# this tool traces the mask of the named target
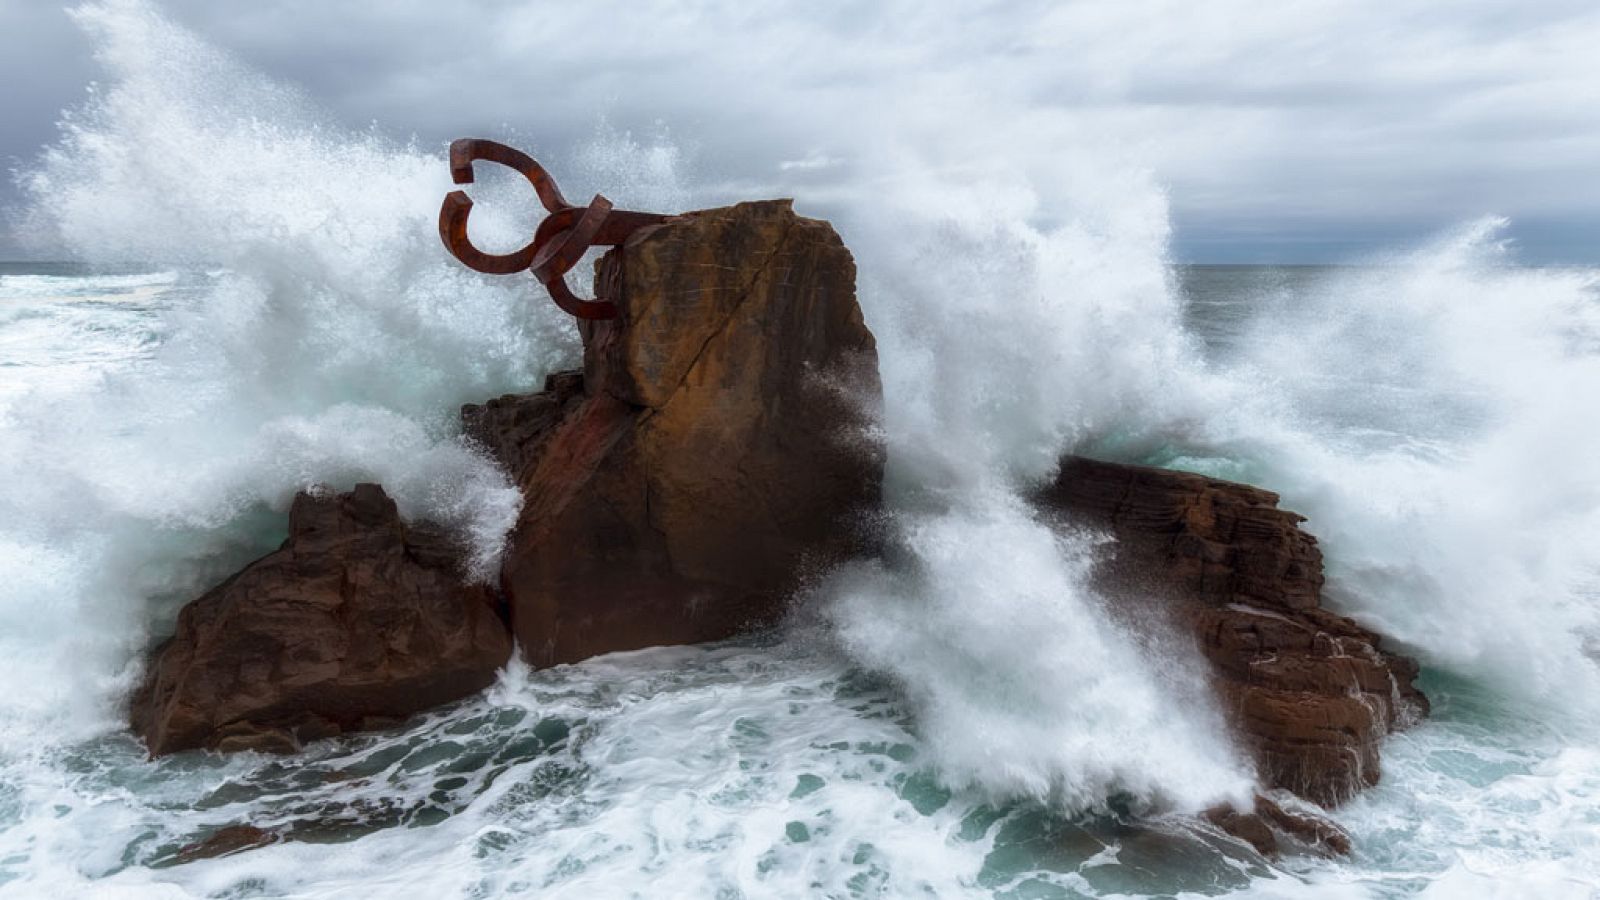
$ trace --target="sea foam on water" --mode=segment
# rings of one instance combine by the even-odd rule
[[[1600,394],[1600,278],[1594,271],[1511,267],[1501,219],[1488,218],[1444,236],[1429,246],[1332,274],[1292,296],[1265,297],[1227,372],[1239,399],[1225,415],[1211,417],[1192,446],[1224,458],[1248,460],[1244,474],[1282,493],[1285,506],[1310,516],[1306,528],[1321,539],[1328,559],[1331,605],[1372,625],[1433,664],[1471,674],[1573,723],[1593,723],[1600,712],[1600,605],[1595,602],[1600,565],[1600,455],[1589,450],[1600,437],[1592,399]]]
[[[1167,198],[1151,176],[1002,78],[983,99],[909,88],[904,78],[866,64],[847,117],[803,68],[771,70],[786,133],[809,135],[822,149],[776,171],[773,184],[836,221],[859,262],[862,304],[881,345],[889,465],[888,558],[847,567],[817,589],[833,630],[827,642],[644,652],[536,674],[514,667],[489,694],[398,732],[318,745],[288,766],[248,755],[146,761],[122,730],[122,706],[143,652],[180,604],[277,542],[292,493],[314,484],[381,480],[407,516],[443,521],[466,539],[475,570],[487,577],[521,500],[503,474],[456,435],[458,404],[537,385],[546,371],[575,361],[570,324],[523,281],[466,273],[439,248],[433,219],[449,180],[442,153],[331,125],[300,95],[245,69],[140,1],[108,0],[75,13],[94,38],[108,78],[26,177],[32,227],[87,261],[137,263],[162,274],[136,286],[162,290],[136,318],[99,317],[67,295],[92,287],[4,277],[5,304],[25,293],[51,338],[105,354],[26,369],[0,395],[0,878],[2,891],[168,897],[251,889],[325,897],[387,892],[591,897],[611,888],[665,895],[925,894],[1222,890],[1322,896],[1338,881],[1387,887],[1443,871],[1441,886],[1592,877],[1595,760],[1577,748],[1593,734],[1600,473],[1590,404],[1600,386],[1600,312],[1593,273],[1506,268],[1492,220],[1412,253],[1253,301],[1253,323],[1226,354],[1208,353],[1191,333],[1167,257]],[[1251,775],[1207,700],[1192,650],[1114,621],[1084,578],[1103,539],[1046,526],[1020,498],[1072,450],[1213,471],[1280,491],[1328,553],[1330,605],[1363,618],[1440,668],[1441,721],[1412,733],[1381,788],[1349,812],[1364,855],[1346,870],[1311,863],[1291,877],[1205,850],[1167,872],[1141,867],[1134,837],[1063,865],[1060,818],[1085,809],[1155,814],[1246,797]],[[624,207],[671,211],[731,200],[751,186],[681,175],[693,163],[673,145],[605,130],[569,163]],[[293,840],[220,860],[154,870],[183,844],[236,821],[311,828],[340,846]],[[486,173],[473,237],[496,250],[516,246],[535,207],[526,188]],[[1462,870],[1459,843],[1490,844],[1532,810],[1553,838],[1510,842],[1541,858],[1531,865],[1483,852]],[[1493,715],[1456,698],[1492,695]],[[695,38],[741,44],[736,28]],[[0,319],[0,347],[20,320]]]

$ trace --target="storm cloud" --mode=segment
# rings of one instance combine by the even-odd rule
[[[944,4],[920,2],[774,4],[711,0],[632,2],[257,0],[249,4],[166,0],[165,14],[255,69],[304,91],[332,121],[431,147],[468,133],[500,136],[558,156],[604,127],[675,146],[695,179],[718,195],[803,194],[825,210],[832,192],[861,189],[857,163],[889,142],[932,149],[958,179],[969,160],[1006,157],[1030,173],[1039,217],[1053,215],[1051,179],[1094,179],[1094,166],[1074,159],[1113,158],[1146,171],[1167,190],[1176,259],[1209,261],[1312,261],[1360,257],[1487,213],[1509,216],[1521,259],[1532,262],[1600,262],[1600,54],[1600,9],[1591,2],[1455,2],[1428,0],[1303,0],[1291,2],[1129,0]],[[0,156],[24,170],[98,71],[90,42],[63,8],[38,0],[0,0]],[[8,184],[0,202],[15,207],[22,195]]]

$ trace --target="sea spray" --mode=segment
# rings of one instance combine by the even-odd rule
[[[896,675],[917,713],[915,727],[943,779],[999,803],[1026,797],[1062,811],[1104,810],[1111,800],[1137,813],[1174,809],[1193,813],[1224,800],[1248,805],[1251,778],[1206,695],[1206,673],[1180,643],[1153,663],[1146,651],[1158,645],[1114,625],[1086,586],[1097,541],[1090,535],[1055,531],[1008,491],[959,498],[956,507],[939,514],[904,514],[897,522],[897,535],[915,559],[907,569],[864,565],[838,577],[833,617],[847,649],[865,664]]]
[[[163,573],[142,589],[80,588],[121,617],[94,677],[120,672],[92,694],[110,711],[147,624],[165,622],[173,605],[274,536],[250,510],[283,509],[293,491],[317,483],[383,480],[408,515],[442,520],[470,539],[476,570],[487,575],[518,500],[502,475],[456,439],[452,412],[460,402],[531,383],[574,350],[565,321],[514,283],[493,284],[456,267],[437,245],[431,220],[449,178],[438,156],[331,127],[295,92],[262,80],[135,0],[117,0],[78,11],[112,77],[27,178],[36,223],[88,259],[143,259],[215,267],[201,301],[173,311],[172,332],[148,366],[57,412],[72,424],[56,431],[24,421],[16,460],[47,456],[53,496],[32,501],[59,511],[85,543],[86,568],[116,581],[120,565]],[[863,301],[885,344],[886,413],[896,484],[909,485],[939,466],[958,480],[1038,476],[1074,436],[1108,425],[1129,407],[1170,395],[1167,369],[1187,354],[1162,256],[1167,229],[1161,192],[1139,172],[1095,180],[1092,158],[1074,158],[1074,219],[1046,231],[1025,224],[1039,205],[1026,173],[998,163],[954,191],[937,176],[945,161],[889,149],[861,174],[893,201],[888,218],[845,216],[863,240]],[[1124,766],[1107,782],[1103,761],[1048,747],[1054,761],[1043,776],[1084,804],[1125,786],[1198,804],[1195,785],[1226,785],[1218,796],[1236,792],[1237,763],[1219,748],[1216,777],[1197,779],[1154,766],[1140,777]],[[690,200],[675,184],[675,152],[612,132],[577,154],[579,172],[623,179],[618,200],[680,208]],[[498,172],[484,179],[484,244],[509,247],[528,194]],[[1068,647],[1080,633],[1128,650],[1094,604],[1068,599],[1040,644]],[[1157,715],[1141,709],[1120,729],[1172,727],[1171,744],[1218,725],[1173,699]],[[1039,572],[1066,566],[1058,541],[1030,541]],[[179,553],[141,537],[151,525],[184,535]],[[1132,373],[1091,393],[1071,386],[1106,370]],[[996,578],[1000,609],[1024,600],[1017,584]],[[1155,671],[1135,653],[1110,649],[1122,667]],[[922,451],[934,431],[950,440],[937,461]],[[1004,763],[992,786],[1001,793],[1021,784]],[[1026,713],[1048,718],[1073,701],[1070,695]],[[65,433],[95,435],[68,453]],[[1100,334],[1060,325],[1097,320]],[[63,610],[62,628],[85,610]],[[878,230],[896,220],[893,239]],[[970,765],[961,778],[984,778]]]
[[[120,724],[135,659],[174,607],[281,537],[283,503],[303,483],[374,478],[404,486],[406,513],[449,519],[489,555],[515,501],[500,476],[454,439],[454,404],[536,384],[546,368],[572,360],[571,326],[522,286],[465,274],[436,248],[432,218],[447,181],[442,155],[333,127],[291,91],[265,83],[137,2],[86,7],[110,77],[30,176],[37,226],[91,259],[201,264],[114,335],[72,332],[80,348],[105,338],[105,357],[57,381],[53,368],[0,413],[0,665],[6,687],[0,767],[0,893],[170,897],[257,891],[312,896],[579,896],[677,886],[685,896],[1217,893],[1301,895],[1407,891],[1453,865],[1460,881],[1593,870],[1594,756],[1522,739],[1550,718],[1478,721],[1449,684],[1430,683],[1443,719],[1407,736],[1379,788],[1348,811],[1362,857],[1346,869],[1304,862],[1311,888],[1191,840],[1162,871],[1129,831],[1073,861],[1037,803],[995,809],[972,798],[1023,794],[1059,811],[1131,796],[1134,808],[1185,808],[1238,794],[1244,777],[1208,706],[1178,689],[1194,660],[1116,626],[1081,577],[1100,539],[1046,529],[1017,498],[1067,448],[1239,474],[1283,493],[1329,550],[1332,601],[1395,629],[1433,661],[1453,661],[1492,693],[1518,647],[1548,648],[1552,673],[1584,670],[1585,596],[1561,593],[1592,561],[1580,541],[1592,473],[1581,393],[1592,348],[1593,283],[1583,273],[1528,273],[1494,266],[1493,236],[1451,243],[1378,273],[1330,276],[1312,295],[1294,291],[1228,359],[1201,360],[1167,267],[1164,195],[1088,117],[1046,105],[1018,68],[992,78],[992,58],[895,22],[896,57],[795,24],[796,44],[856,53],[853,77],[817,83],[812,53],[775,66],[761,16],[709,33],[691,16],[650,35],[652,49],[688,34],[760,58],[766,125],[799,147],[772,182],[729,180],[689,192],[671,182],[681,160],[671,145],[602,142],[575,167],[626,207],[677,210],[780,188],[809,213],[833,216],[861,265],[861,297],[884,358],[894,558],[843,572],[832,596],[841,642],[900,683],[892,690],[847,663],[790,646],[658,650],[509,678],[500,689],[399,731],[319,744],[287,764],[246,754],[147,761]],[[1440,380],[1409,410],[1344,379],[1373,355],[1392,359],[1475,345],[1474,391],[1448,396]],[[162,869],[182,845],[239,820],[306,828],[313,837],[221,859]],[[489,170],[473,238],[502,251],[518,244],[535,204]],[[1463,873],[1457,843],[1497,843],[1535,811],[1554,836],[1507,843],[1542,858],[1526,864],[1475,854]],[[984,72],[982,94],[929,87],[926,62],[944,53]],[[1473,336],[1436,327],[1459,296],[1502,311]],[[1309,299],[1334,322],[1359,287],[1349,324],[1297,342],[1295,308]],[[1394,409],[1372,447],[1356,447],[1345,424]],[[1497,520],[1524,529],[1514,566],[1498,563]],[[615,39],[583,18],[611,11],[574,6],[570,41]],[[1472,529],[1428,537],[1455,510],[1473,513]],[[1434,816],[1440,797],[1472,827]],[[1460,595],[1472,627],[1451,631]],[[1394,301],[1422,313],[1387,322]],[[1489,353],[1503,331],[1520,352]],[[1557,684],[1514,670],[1514,685]]]
[[[1141,810],[1202,808],[1220,802],[1247,802],[1251,774],[1202,688],[1206,677],[1191,644],[1158,639],[1166,623],[1150,622],[1134,632],[1115,624],[1087,579],[1094,555],[1112,550],[1095,534],[1053,530],[1029,509],[1021,494],[1053,471],[1063,451],[1097,434],[1118,433],[1127,441],[1168,428],[1202,401],[1206,387],[1197,347],[1181,329],[1181,304],[1167,274],[1165,198],[1147,178],[1110,168],[1107,179],[1123,189],[1114,213],[1104,208],[1103,183],[1068,198],[1069,220],[1050,226],[1029,224],[1039,211],[1025,173],[999,161],[968,167],[959,185],[937,177],[938,168],[909,149],[890,155],[897,165],[876,177],[873,217],[845,221],[862,245],[863,293],[880,341],[885,398],[884,433],[889,445],[889,533],[901,561],[843,573],[835,585],[830,613],[846,649],[863,663],[896,676],[918,711],[917,726],[944,778],[992,797],[1030,797],[1064,810],[1102,809],[1111,797]]]
[[[884,148],[884,168],[865,171],[873,202],[847,213],[841,225],[860,259],[863,299],[880,344],[885,396],[885,420],[893,482],[945,485],[969,479],[1027,484],[1051,475],[1062,452],[1096,435],[1145,439],[1207,409],[1208,395],[1198,345],[1183,328],[1181,298],[1173,288],[1166,256],[1168,225],[1165,195],[1144,173],[1097,160],[1103,178],[1093,181],[1081,171],[1089,162],[1072,158],[1053,167],[1023,168],[1003,159],[968,162],[959,180],[950,179],[941,149]],[[1051,185],[1049,196],[1031,189],[1039,181]]]
[[[494,464],[459,438],[453,410],[463,401],[536,385],[544,372],[573,353],[564,323],[524,285],[493,283],[460,269],[439,246],[431,217],[450,179],[439,155],[332,128],[296,95],[240,67],[141,2],[84,6],[75,14],[95,38],[109,81],[64,123],[62,137],[23,181],[33,201],[27,223],[85,260],[182,267],[182,293],[155,312],[161,324],[139,327],[160,339],[133,364],[101,373],[68,393],[46,387],[9,399],[0,444],[0,510],[8,556],[22,569],[41,566],[57,573],[47,593],[13,577],[0,586],[0,608],[31,619],[29,629],[4,635],[10,683],[35,685],[4,698],[11,735],[39,732],[36,714],[53,720],[42,732],[66,738],[114,725],[150,628],[169,624],[174,607],[282,537],[282,514],[295,490],[380,479],[408,517],[433,519],[455,529],[471,549],[467,566],[488,578],[521,498]]]
[[[1572,724],[1594,721],[1600,691],[1600,612],[1595,585],[1600,582],[1600,488],[1600,424],[1592,410],[1600,389],[1600,281],[1592,271],[1517,268],[1502,235],[1506,222],[1490,217],[1414,251],[1374,261],[1369,267],[1333,271],[1291,292],[1256,298],[1257,315],[1221,368],[1237,401],[1165,449],[1168,460],[1207,469],[1206,457],[1249,461],[1243,470],[1228,465],[1218,473],[1259,481],[1284,495],[1284,505],[1311,517],[1305,527],[1322,540],[1329,563],[1329,604],[1359,617],[1436,665],[1478,677],[1529,702],[1556,704],[1551,713]]]

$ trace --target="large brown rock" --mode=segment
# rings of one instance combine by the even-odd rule
[[[768,201],[698,212],[637,232],[597,263],[597,284],[621,309],[621,318],[584,327],[584,371],[553,376],[541,394],[509,396],[463,409],[465,429],[503,462],[527,498],[505,556],[501,581],[517,640],[532,664],[549,666],[608,652],[724,638],[780,618],[787,597],[812,569],[863,549],[867,539],[861,518],[878,507],[883,454],[868,428],[881,394],[874,341],[854,296],[854,260],[830,225],[795,215],[788,201]]]
[[[1260,489],[1187,473],[1067,457],[1055,481],[1038,496],[1041,505],[1113,534],[1115,547],[1098,565],[1094,576],[1125,615],[1142,618],[1162,618],[1193,634],[1210,665],[1225,709],[1256,758],[1263,786],[1286,789],[1320,804],[1333,805],[1379,780],[1379,744],[1384,735],[1427,713],[1427,701],[1413,683],[1419,671],[1414,660],[1383,650],[1378,635],[1320,607],[1322,556],[1314,538],[1297,527],[1304,517],[1277,508],[1278,495]]]
[[[364,483],[345,495],[297,495],[290,514],[289,536],[280,549],[256,561],[181,610],[175,635],[161,647],[132,703],[132,722],[154,756],[188,748],[295,750],[302,741],[387,723],[488,687],[510,654],[511,642],[489,587],[466,584],[459,575],[457,547],[445,533],[424,524],[406,525],[381,487]]]

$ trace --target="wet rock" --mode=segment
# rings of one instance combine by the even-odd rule
[[[1304,847],[1326,851],[1338,855],[1348,855],[1351,850],[1351,838],[1345,831],[1329,819],[1313,812],[1290,811],[1268,797],[1257,795],[1255,814],[1264,820],[1281,835]]]
[[[1255,813],[1240,811],[1228,806],[1208,810],[1202,815],[1205,819],[1225,833],[1246,842],[1261,855],[1270,858],[1275,858],[1279,853],[1276,835],[1263,818]]]
[[[176,862],[183,863],[229,855],[278,842],[282,838],[274,832],[247,824],[236,824],[221,828],[203,840],[186,845],[177,851]]]
[[[1224,806],[1206,811],[1202,816],[1220,830],[1251,845],[1262,856],[1274,858],[1280,855],[1285,844],[1312,852],[1343,856],[1349,854],[1351,847],[1349,835],[1326,817],[1314,813],[1290,811],[1265,795],[1256,795],[1253,810],[1243,811]]]
[[[854,260],[830,225],[794,215],[788,201],[768,201],[694,213],[638,232],[596,265],[601,292],[621,307],[621,318],[584,325],[584,370],[555,376],[541,394],[507,397],[462,409],[466,431],[502,460],[527,498],[506,555],[501,579],[515,635],[531,663],[548,666],[613,651],[724,638],[779,619],[791,592],[812,571],[869,545],[859,517],[877,508],[884,453],[867,429],[881,393],[874,342],[854,295]]]
[[[463,430],[513,473],[524,471],[536,460],[546,438],[570,409],[571,404],[583,398],[583,377],[580,370],[553,374],[547,378],[542,392],[531,394],[511,394],[490,400],[480,405],[467,405],[462,409]]]
[[[1377,634],[1320,607],[1323,561],[1315,539],[1298,528],[1303,517],[1277,508],[1278,496],[1265,490],[1187,473],[1067,457],[1056,479],[1036,498],[1043,507],[1116,536],[1115,546],[1097,566],[1094,577],[1123,614],[1133,618],[1160,618],[1193,635],[1215,676],[1214,683],[1224,708],[1257,762],[1261,782],[1324,805],[1336,804],[1380,779],[1380,739],[1428,712],[1427,700],[1413,684],[1419,670],[1414,660],[1384,650]]]
[[[297,495],[290,514],[289,536],[280,549],[256,561],[187,606],[180,612],[175,635],[158,650],[131,708],[132,723],[154,756],[195,747],[292,753],[307,741],[387,722],[466,696],[491,684],[510,654],[511,640],[489,587],[465,583],[456,567],[457,549],[445,533],[428,525],[403,523],[393,502],[378,485],[364,483],[345,495]]]

